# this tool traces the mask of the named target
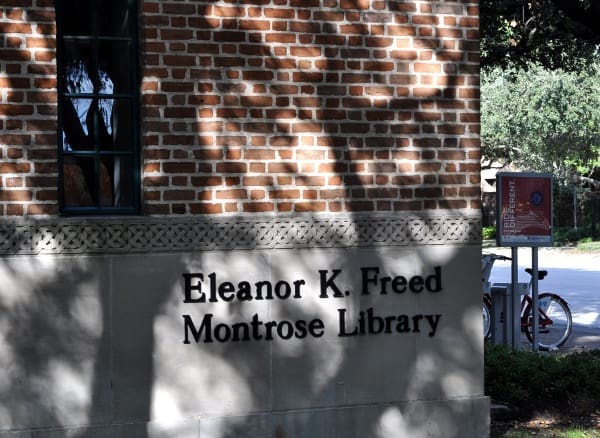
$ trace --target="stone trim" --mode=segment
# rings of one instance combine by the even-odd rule
[[[0,255],[57,254],[151,253],[159,252],[231,250],[290,248],[394,246],[454,244],[473,244],[481,242],[481,227],[479,214],[451,212],[438,215],[394,214],[276,217],[252,217],[184,218],[142,217],[52,219],[36,221],[1,221],[0,226]]]

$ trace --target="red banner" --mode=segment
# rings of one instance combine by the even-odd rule
[[[552,246],[552,176],[548,174],[506,173],[497,174],[498,216],[497,238],[499,246]]]

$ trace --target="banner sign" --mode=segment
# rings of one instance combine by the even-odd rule
[[[506,173],[498,173],[496,178],[497,196],[497,246],[509,246],[513,247],[522,246],[531,247],[552,246],[553,242],[552,233],[552,174],[520,173]]]

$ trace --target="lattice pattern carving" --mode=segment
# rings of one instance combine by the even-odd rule
[[[132,253],[174,251],[205,251],[227,249],[261,249],[286,248],[422,245],[478,243],[481,238],[480,222],[478,216],[461,216],[372,215],[355,217],[349,216],[279,218],[204,218],[200,220],[194,218],[176,219],[172,218],[64,219],[24,222],[0,222],[0,255],[35,254]]]

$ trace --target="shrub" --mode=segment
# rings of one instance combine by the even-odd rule
[[[591,227],[585,227],[576,229],[569,227],[556,227],[553,232],[553,236],[554,244],[559,246],[563,245],[572,244],[578,242],[585,241],[589,241],[593,240],[589,237],[591,234]]]
[[[506,403],[518,409],[525,416],[533,412],[539,411],[568,409],[573,412],[587,413],[596,408],[596,402],[600,397],[600,351],[596,350],[570,354],[554,355],[544,355],[522,351],[513,351],[503,346],[497,346],[485,343],[485,392],[495,401]]]
[[[494,227],[483,227],[482,230],[482,236],[483,240],[488,240],[495,239],[496,237],[496,228]]]

